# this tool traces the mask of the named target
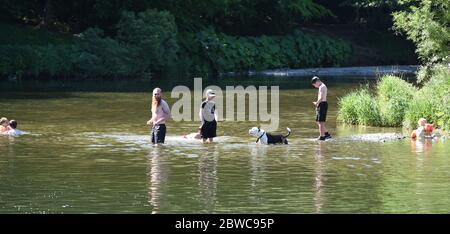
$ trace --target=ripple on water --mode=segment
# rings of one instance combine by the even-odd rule
[[[360,160],[360,158],[358,157],[332,157],[332,159],[337,160]]]
[[[148,135],[139,135],[117,134],[97,134],[91,132],[83,134],[83,136],[88,138],[96,143],[87,145],[93,149],[100,148],[111,148],[111,151],[137,151],[145,149],[150,149],[154,146],[150,143],[152,138]],[[171,152],[178,154],[186,150],[193,149],[198,149],[199,146],[212,147],[210,146],[220,145],[226,149],[233,149],[245,147],[248,147],[249,143],[242,144],[242,143],[237,144],[234,142],[242,142],[242,139],[234,137],[222,136],[214,138],[214,144],[208,144],[204,145],[201,140],[188,138],[181,136],[166,136],[163,147],[169,148],[172,147]],[[187,154],[187,157],[198,157],[195,155]],[[121,147],[117,147],[117,143],[121,144]]]

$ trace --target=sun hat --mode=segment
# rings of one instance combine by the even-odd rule
[[[206,90],[206,96],[209,97],[215,97],[216,96],[215,92],[211,89],[207,89],[209,90]]]

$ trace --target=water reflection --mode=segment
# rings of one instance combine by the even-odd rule
[[[166,195],[169,172],[169,168],[167,164],[164,160],[166,156],[163,155],[162,152],[164,146],[159,145],[155,145],[151,150],[150,154],[147,156],[148,162],[149,167],[147,171],[149,171],[148,175],[149,179],[149,204],[151,205],[153,214],[166,210]]]
[[[255,144],[250,146],[250,151],[251,155],[250,159],[251,171],[250,177],[251,183],[250,182],[251,190],[250,197],[249,199],[255,204],[263,203],[262,199],[263,199],[262,195],[264,195],[264,186],[262,186],[266,184],[266,166],[265,162],[267,150],[269,146],[265,145]]]
[[[7,180],[9,176],[7,170],[8,172],[8,164],[12,163],[11,162],[11,160],[9,156],[12,147],[9,147],[9,137],[7,136],[0,136],[0,177],[4,183],[6,178]]]
[[[322,213],[322,209],[324,201],[323,195],[325,190],[324,181],[325,162],[323,156],[326,143],[322,141],[318,141],[318,145],[316,146],[315,153],[314,178],[315,178],[313,187],[314,191],[314,201],[315,213]]]
[[[9,145],[13,145],[16,141],[16,137],[5,135],[0,135],[0,151],[2,151],[8,149],[14,149],[12,148],[8,148]]]
[[[218,148],[217,144],[213,144],[208,146],[204,153],[199,155],[198,164],[198,171],[199,175],[198,182],[201,204],[204,211],[208,212],[212,212],[214,209],[216,204],[217,182],[218,178],[217,171],[217,167],[219,155]]]
[[[433,144],[439,140],[429,139],[416,139],[418,140],[411,139],[411,144],[412,152],[414,152],[418,154],[422,154],[426,157],[428,157],[432,148]]]

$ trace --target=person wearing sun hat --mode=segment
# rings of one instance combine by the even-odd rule
[[[207,139],[208,139],[211,144],[213,142],[213,138],[217,136],[216,134],[217,126],[217,116],[215,103],[213,100],[216,95],[213,89],[207,89],[205,93],[205,100],[202,102],[199,114],[201,122],[200,131],[204,144],[205,143]]]

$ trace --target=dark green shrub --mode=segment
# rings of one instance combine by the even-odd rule
[[[101,77],[108,76],[112,77],[125,76],[130,76],[136,73],[136,69],[133,64],[130,51],[124,46],[117,41],[111,38],[103,36],[103,30],[96,28],[92,28],[85,31],[82,35],[79,44],[82,51],[76,65],[81,71],[81,76],[92,77]]]
[[[117,40],[130,51],[133,62],[138,63],[137,68],[142,71],[144,71],[148,68],[155,71],[159,71],[162,67],[171,65],[177,58],[176,54],[178,50],[177,37],[177,27],[174,18],[169,12],[165,11],[147,10],[147,11],[138,13],[128,12],[124,12],[120,21],[117,26],[118,30]]]
[[[193,56],[196,63],[194,71],[204,70],[205,66],[211,71],[223,72],[272,69],[281,68],[298,68],[318,66],[338,66],[346,63],[350,57],[352,52],[351,46],[347,43],[341,40],[336,40],[323,36],[315,36],[296,31],[292,35],[280,36],[238,37],[217,33],[212,29],[208,29],[195,34],[183,37],[180,41],[183,49],[181,53],[185,56]]]
[[[38,76],[42,74],[46,74],[52,76],[62,75],[64,76],[69,73],[73,73],[74,65],[80,53],[79,48],[75,45],[59,45],[37,46],[33,46],[27,45],[23,46],[13,45],[8,45],[4,46],[0,46],[0,75],[5,76],[15,75],[16,76]]]
[[[173,17],[167,12],[160,12],[151,10],[136,14],[132,12],[124,12],[118,26],[118,34],[116,38],[105,37],[102,30],[95,28],[88,29],[82,35],[80,42],[82,53],[77,63],[78,67],[88,76],[129,77],[146,77],[151,72],[159,72],[165,67],[173,65],[176,58],[176,53],[178,49],[178,45],[176,41],[177,29]]]

